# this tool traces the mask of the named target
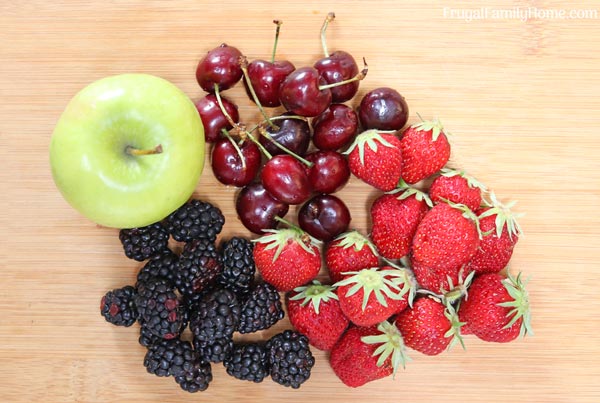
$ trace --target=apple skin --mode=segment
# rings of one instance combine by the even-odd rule
[[[83,215],[102,226],[121,228],[141,227],[161,220],[187,201],[195,189],[204,166],[204,132],[201,120],[193,103],[179,88],[162,78],[145,74],[122,74],[101,79],[92,83],[77,93],[67,106],[55,127],[50,146],[50,161],[53,178],[57,187],[68,202]],[[140,149],[153,149],[159,145],[163,146],[160,154],[133,156],[125,151],[128,146]]]

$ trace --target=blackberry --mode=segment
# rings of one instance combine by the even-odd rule
[[[140,345],[141,345],[148,348],[157,342],[163,340],[163,339],[158,337],[154,335],[152,331],[148,329],[144,326],[140,326],[140,335],[138,340]]]
[[[178,336],[183,329],[187,316],[185,307],[181,302],[168,280],[159,278],[152,278],[140,285],[135,300],[138,310],[140,324],[148,330],[150,334],[163,339],[172,339]]]
[[[201,341],[194,337],[194,346],[195,350],[200,357],[207,361],[215,363],[223,362],[230,354],[233,348],[233,341],[231,337],[223,337],[210,342]]]
[[[217,283],[223,287],[232,291],[239,296],[244,296],[249,290],[254,278],[256,269],[253,256],[253,245],[249,240],[239,237],[234,237],[222,244],[221,249],[221,255],[223,270],[217,278]]]
[[[175,376],[175,380],[183,390],[193,393],[206,390],[213,378],[211,364],[197,357],[188,367],[184,372],[179,375]]]
[[[186,299],[191,302],[198,300],[212,285],[222,269],[220,258],[213,242],[205,240],[194,240],[186,244],[180,257],[175,277],[175,283],[177,288]]]
[[[309,348],[309,341],[307,337],[296,331],[287,330],[274,336],[266,343],[268,365],[270,366],[270,374],[273,380],[282,385],[296,389],[310,377],[311,370],[315,363],[314,358]]]
[[[209,203],[198,200],[192,200],[182,206],[166,218],[166,225],[168,232],[172,235],[175,240],[182,242],[188,242],[195,239],[205,239],[214,242],[217,236],[221,231],[225,220],[221,210]]]
[[[167,248],[169,233],[160,223],[155,223],[145,227],[129,229],[121,229],[119,233],[119,238],[123,246],[125,254],[128,258],[140,261],[145,260]]]
[[[284,317],[284,313],[279,293],[274,287],[267,283],[260,283],[254,287],[243,301],[241,311],[240,323],[237,330],[241,333],[250,333],[269,328]]]
[[[173,376],[178,376],[183,374],[185,370],[189,370],[196,357],[195,353],[190,342],[184,341],[178,338],[170,340],[161,340],[149,347],[144,358],[144,365],[149,373],[155,374],[160,377]]]
[[[177,255],[167,248],[162,252],[151,257],[149,261],[142,267],[137,276],[136,288],[138,288],[140,284],[146,282],[152,278],[160,278],[169,280],[170,284],[175,284],[175,278],[177,270],[177,265],[179,259]]]
[[[131,286],[125,286],[125,287],[113,290],[106,293],[101,299],[100,310],[106,321],[115,325],[129,327],[136,321],[138,314],[134,299],[136,294],[135,289]]]
[[[265,348],[263,344],[254,343],[252,344],[245,344],[235,345],[227,359],[223,363],[228,374],[238,379],[250,381],[257,383],[262,382],[265,377],[269,375],[267,357]]]
[[[236,330],[240,317],[240,307],[235,294],[228,290],[220,289],[207,295],[193,307],[193,312],[190,319],[190,328],[198,342],[205,342],[211,344],[220,339],[231,339],[234,331]]]

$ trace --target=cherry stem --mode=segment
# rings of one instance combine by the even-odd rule
[[[250,79],[248,72],[248,62],[246,56],[240,56],[238,61],[244,76],[246,83],[254,101],[263,116],[270,126],[275,130],[280,130],[270,119],[260,102],[257,96]]]
[[[276,24],[276,30],[274,44],[272,52],[271,63],[274,63],[275,59],[276,51],[278,43],[279,33],[280,35],[280,29],[283,22],[280,20],[273,20],[273,23]]]
[[[267,158],[268,159],[272,159],[273,157],[263,145],[251,135],[252,134],[244,130],[243,134],[244,138],[248,138],[249,139],[254,143],[255,143],[260,150]]]
[[[229,134],[225,128],[223,128],[222,131],[223,135],[231,142],[241,160],[243,169],[246,169],[246,162],[241,150],[236,142]]]
[[[163,149],[161,143],[154,148],[152,149],[139,149],[131,146],[127,146],[125,149],[126,153],[132,156],[137,156],[152,155],[159,154],[163,152]]]
[[[288,119],[292,119],[301,120],[307,122],[308,120],[307,118],[302,116],[296,115],[279,115],[281,116],[271,117],[270,118],[271,121],[276,121]],[[259,124],[255,125],[249,132],[253,132],[266,123],[269,123],[265,120]]]
[[[305,159],[299,155],[290,150],[281,144],[271,137],[264,127],[259,127],[259,133],[266,138],[271,142],[277,147],[286,153],[292,156],[310,168],[314,165],[313,163]]]
[[[234,121],[230,115],[225,108],[221,99],[219,87],[217,83],[215,83],[214,86],[215,94],[217,101],[218,104],[221,110],[221,111],[229,123],[232,127],[238,127],[238,123]]]
[[[357,81],[363,80],[366,76],[368,72],[368,65],[365,59],[366,58],[363,58],[363,62],[364,66],[362,71],[361,71],[355,76],[349,79],[338,82],[333,83],[319,86],[319,90],[323,90],[335,87],[344,85],[352,82]]]
[[[321,30],[321,38],[322,46],[325,57],[329,57],[330,55],[328,51],[326,40],[326,31],[329,23],[333,21],[335,19],[335,15],[333,12],[329,12],[326,17],[323,23]]]

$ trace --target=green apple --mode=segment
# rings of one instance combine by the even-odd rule
[[[119,228],[141,227],[161,220],[187,201],[196,187],[204,166],[204,131],[198,112],[190,99],[173,84],[161,78],[145,74],[124,74],[104,78],[92,83],[75,95],[66,108],[55,127],[50,146],[50,162],[54,181],[64,197],[76,210],[100,225]]]

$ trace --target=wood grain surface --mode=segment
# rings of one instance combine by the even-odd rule
[[[600,402],[600,305],[597,292],[600,281],[600,143],[597,136],[600,125],[600,19],[506,18],[473,19],[444,17],[444,8],[600,9],[599,2],[521,1],[493,2],[305,1],[293,2],[249,1],[15,1],[0,1],[0,176],[2,187],[2,219],[0,301],[0,402],[232,401],[346,402],[350,401],[409,402]],[[371,69],[358,94],[383,85],[396,88],[408,99],[413,123],[418,112],[425,117],[439,116],[453,135],[453,161],[490,186],[503,200],[518,199],[518,211],[527,213],[520,222],[525,232],[515,251],[511,268],[532,277],[529,286],[535,336],[504,345],[488,344],[467,336],[467,352],[458,348],[432,359],[412,351],[413,361],[397,375],[354,390],[344,386],[331,371],[325,354],[314,349],[317,360],[311,379],[298,390],[287,389],[268,380],[260,384],[243,383],[228,376],[221,365],[213,365],[214,381],[206,392],[190,396],[171,380],[147,374],[142,364],[144,349],[137,344],[137,329],[111,327],[97,312],[103,292],[132,282],[140,265],[123,257],[116,230],[98,227],[75,212],[55,189],[49,169],[48,148],[53,127],[70,98],[85,85],[107,75],[139,71],[161,76],[181,87],[193,100],[203,96],[193,76],[198,59],[209,49],[223,42],[239,47],[250,59],[270,57],[274,17],[284,21],[278,54],[299,66],[312,64],[321,54],[318,30],[327,11],[335,11],[338,19],[329,27],[329,46],[366,58]],[[233,202],[237,190],[218,185],[207,165],[195,195],[215,203],[226,213],[227,223],[222,236],[248,235],[236,218]],[[368,206],[377,193],[354,179],[340,194],[352,209],[354,227],[368,232]],[[250,123],[259,117],[239,85],[226,94],[239,104],[242,119]],[[290,325],[286,319],[264,334],[252,336],[263,339]]]

